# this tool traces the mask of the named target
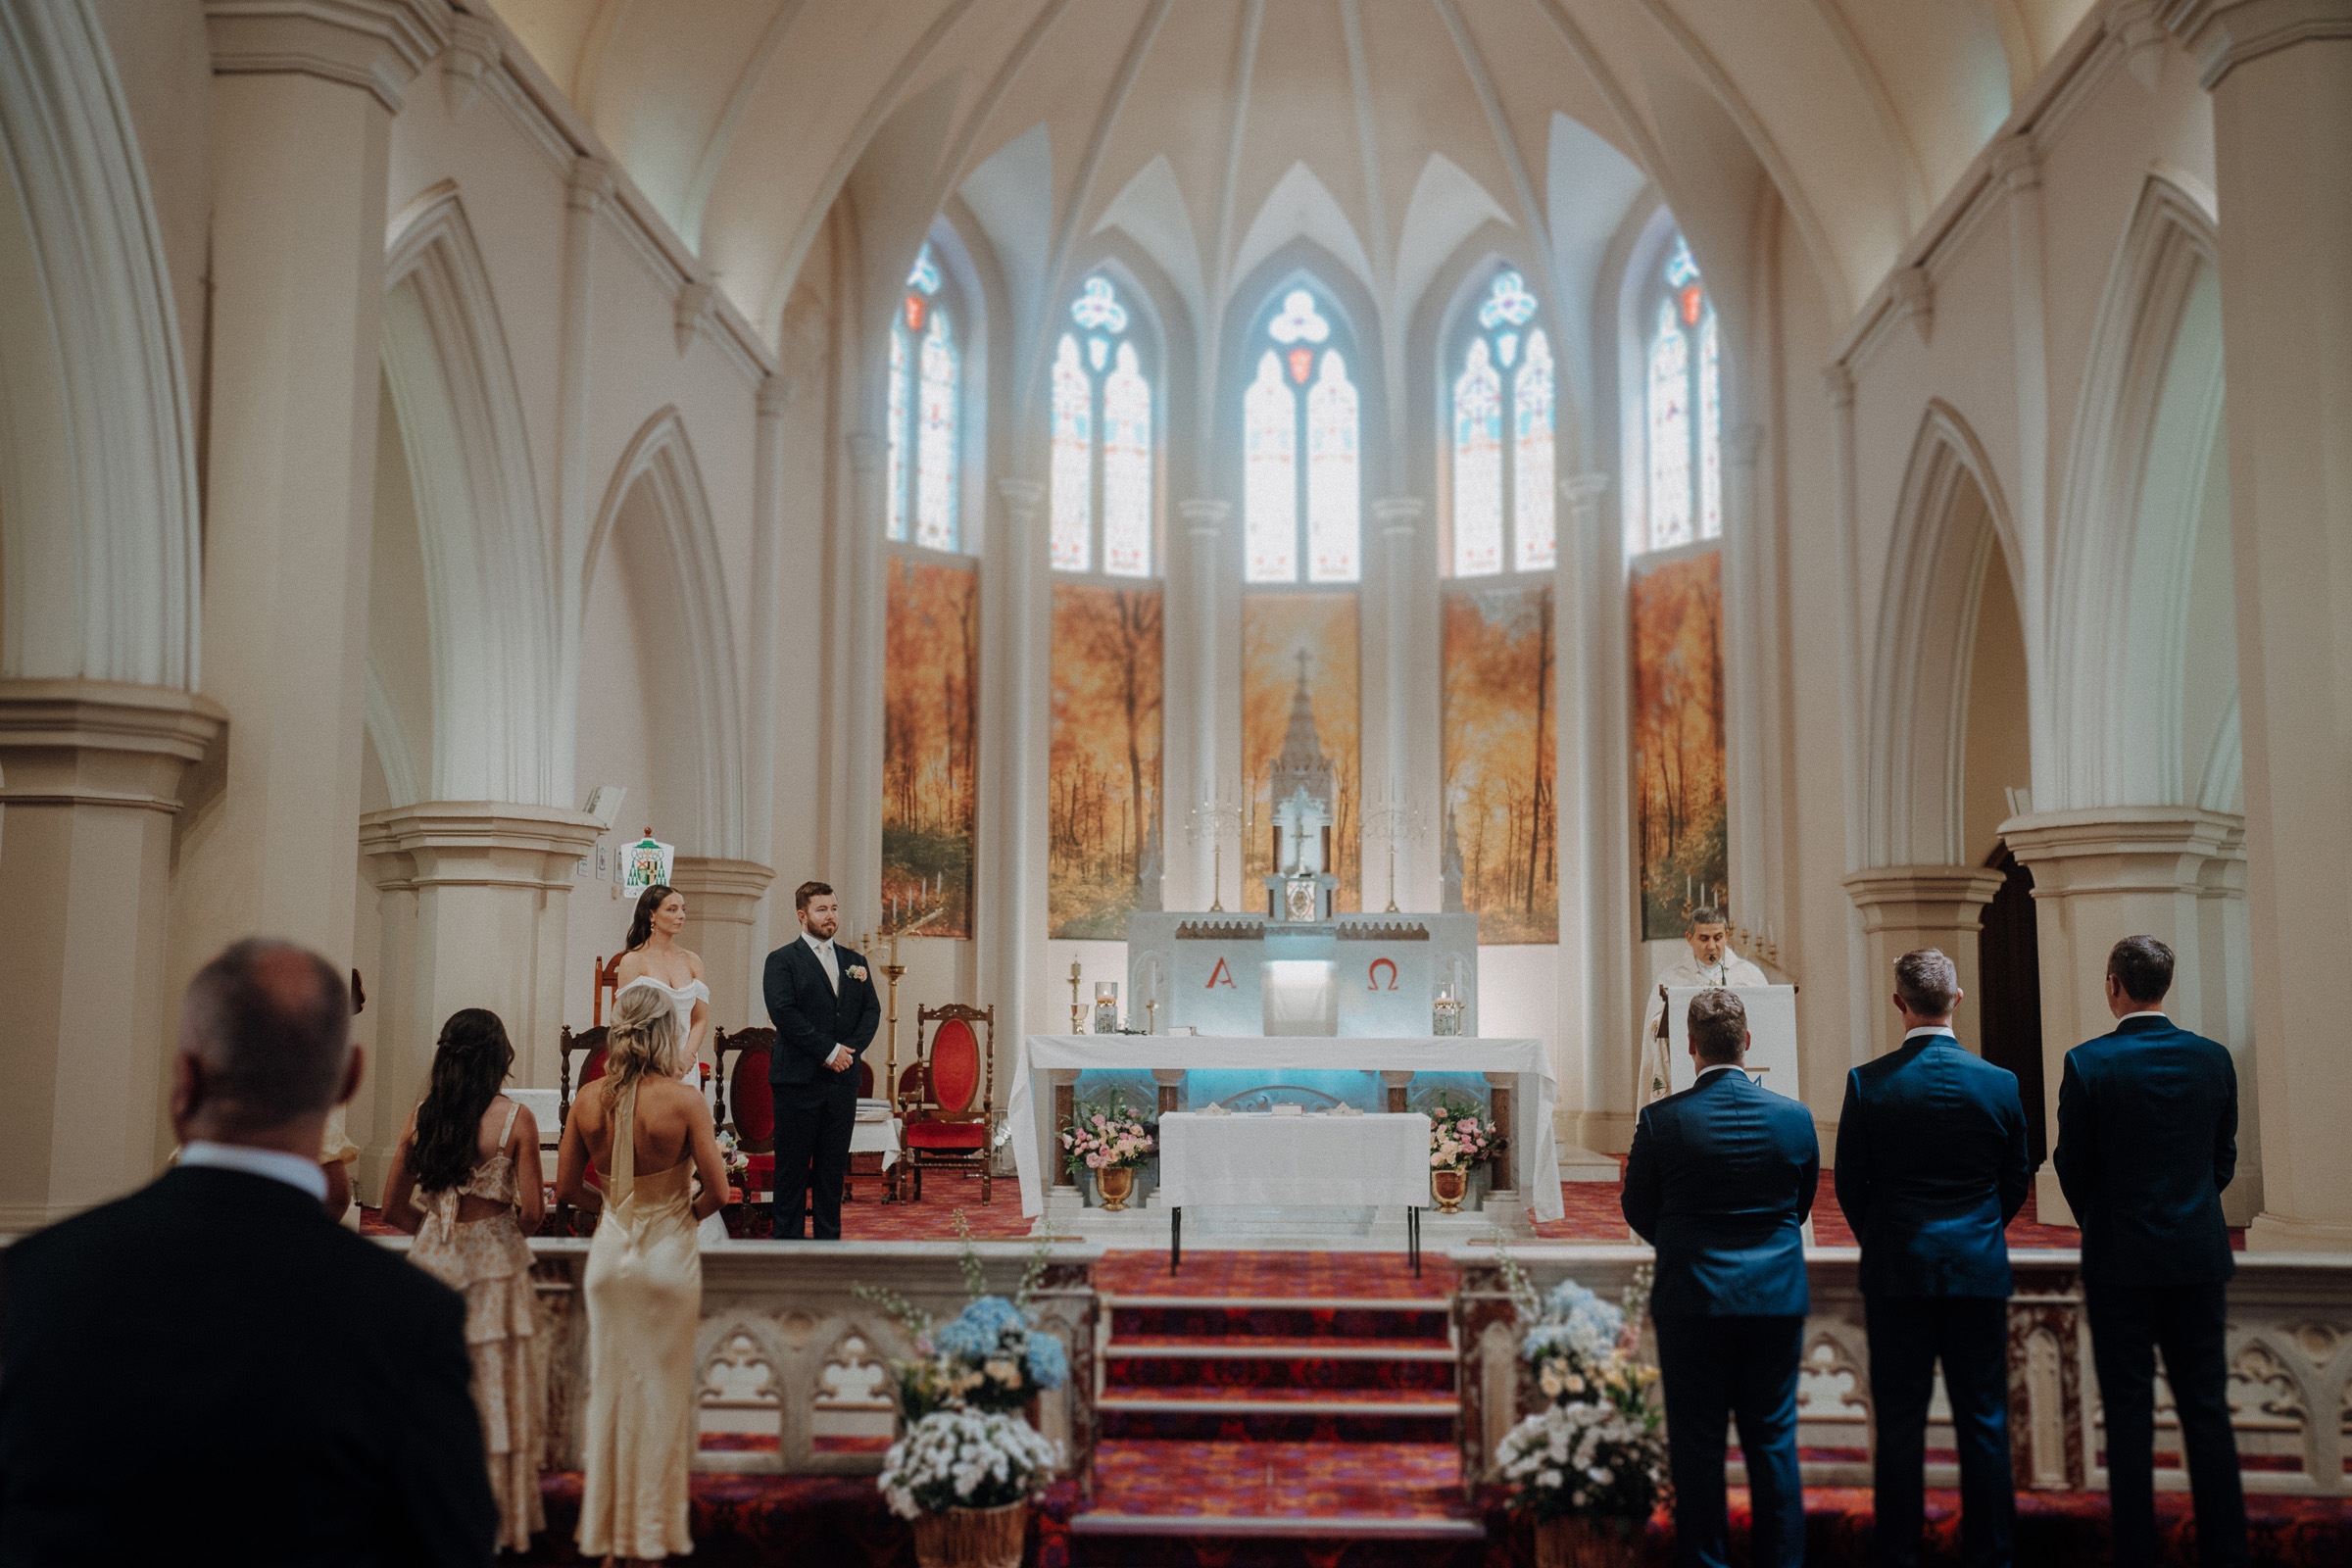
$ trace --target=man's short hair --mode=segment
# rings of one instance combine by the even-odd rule
[[[1702,904],[1691,910],[1688,926],[1692,931],[1703,925],[1728,925],[1728,918],[1724,909],[1714,904]]]
[[[184,993],[181,1047],[204,1062],[218,1114],[231,1131],[262,1132],[333,1107],[348,1070],[351,994],[340,971],[318,954],[284,941],[252,937],[232,945],[199,971]]]
[[[821,881],[812,880],[801,884],[796,891],[796,912],[805,912],[812,899],[819,896],[833,895],[834,890],[830,885]]]
[[[1748,1027],[1743,1004],[1735,992],[1724,989],[1706,989],[1695,994],[1688,1006],[1689,1039],[1700,1061],[1711,1064],[1737,1061],[1742,1052]]]
[[[1958,999],[1960,989],[1953,960],[1939,950],[1932,948],[1905,953],[1894,961],[1895,990],[1914,1016],[1934,1018],[1948,1015]]]
[[[2106,972],[2116,979],[2126,998],[2152,1006],[2161,1002],[2170,991],[2177,959],[2173,949],[2151,935],[2132,935],[2120,940],[2110,952]]]

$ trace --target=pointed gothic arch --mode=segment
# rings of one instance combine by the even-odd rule
[[[655,413],[631,439],[605,492],[589,541],[579,603],[588,606],[597,571],[608,564],[629,572],[628,588],[668,631],[660,648],[683,690],[683,699],[653,714],[656,762],[687,808],[675,831],[683,853],[732,859],[748,858],[745,719],[716,529],[684,420],[673,405]]]
[[[559,746],[556,582],[533,479],[519,393],[488,277],[457,189],[446,183],[423,194],[397,220],[387,256],[381,349],[386,381],[401,427],[424,565],[433,699],[430,778],[416,781],[436,799],[569,806],[571,764]]]
[[[1929,402],[1903,482],[1869,669],[1863,742],[1863,846],[1867,866],[1967,864],[1963,788],[1968,684],[1987,562],[1996,547],[2004,556],[2012,584],[2025,580],[2015,526],[1989,459],[1967,421],[1946,403]]]

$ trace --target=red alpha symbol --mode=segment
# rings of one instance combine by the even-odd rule
[[[1225,960],[1219,956],[1204,989],[1212,989],[1222,980],[1223,984],[1232,989],[1239,989],[1228,971]]]
[[[1369,982],[1367,989],[1371,991],[1379,991],[1384,989],[1379,982],[1379,971],[1384,967],[1389,971],[1389,982],[1385,989],[1392,992],[1397,990],[1397,967],[1394,961],[1385,957],[1374,959],[1369,968]]]

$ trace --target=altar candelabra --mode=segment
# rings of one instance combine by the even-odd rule
[[[1188,841],[1197,845],[1205,838],[1212,845],[1212,901],[1209,912],[1225,912],[1221,901],[1222,859],[1222,841],[1227,832],[1239,830],[1243,824],[1243,810],[1231,802],[1209,798],[1192,807],[1188,814]]]
[[[945,904],[943,899],[916,915],[909,906],[907,916],[885,928],[881,938],[888,943],[889,956],[880,966],[887,982],[885,1079],[879,1097],[888,1102],[892,1119],[897,1120],[904,1111],[900,1102],[896,1057],[897,991],[907,966],[900,960],[899,942],[902,936],[913,934],[944,911]],[[895,1200],[895,1185],[887,1190],[886,1200]],[[859,951],[870,951],[872,938],[867,938]],[[894,902],[893,912],[897,916],[899,907]]]
[[[1399,842],[1419,843],[1426,830],[1426,813],[1407,796],[1400,794],[1395,797],[1376,797],[1367,805],[1363,819],[1366,836],[1387,846],[1389,898],[1385,912],[1399,912],[1395,897],[1396,850]]]

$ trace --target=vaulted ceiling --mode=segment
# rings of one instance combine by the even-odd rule
[[[1379,304],[1407,310],[1453,246],[1486,223],[1498,224],[1558,288],[1570,288],[1646,183],[1673,205],[1706,267],[1742,245],[1764,181],[1785,201],[1835,318],[1854,309],[2089,8],[2091,0],[493,0],[500,14],[745,313],[769,336],[827,214],[846,190],[858,206],[863,245],[911,255],[933,214],[959,195],[982,222],[1015,295],[1058,289],[1092,234],[1116,227],[1151,255],[1203,324],[1257,262],[1300,235],[1328,250]]]

